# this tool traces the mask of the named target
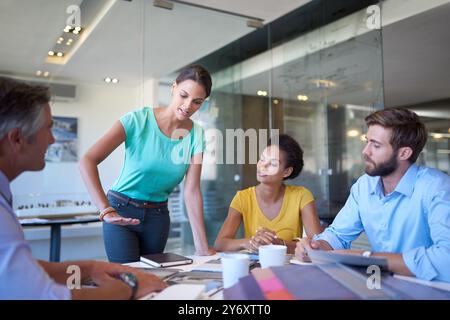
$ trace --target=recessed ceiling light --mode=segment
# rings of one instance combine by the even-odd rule
[[[107,83],[109,83],[113,80],[112,79],[108,77],[103,80]]]
[[[113,78],[112,81],[112,83],[116,84],[120,81],[116,78]]]
[[[55,54],[55,52],[50,50],[48,53],[49,56],[54,56]]]
[[[77,35],[78,33],[79,35],[79,31],[75,30],[73,31],[72,32],[72,33]]]
[[[353,129],[352,130],[348,130],[347,132],[347,136],[350,137],[355,137],[360,136],[360,134],[359,130]]]
[[[275,105],[279,104],[279,100],[278,99],[274,99],[273,102]]]
[[[308,101],[308,96],[304,95],[301,95],[301,94],[297,96],[297,99],[300,101]]]
[[[444,136],[440,133],[434,133],[432,134],[433,138],[438,139],[444,138],[442,137]]]
[[[263,90],[258,90],[257,93],[258,96],[267,96],[268,95],[267,91]]]
[[[327,88],[336,87],[336,83],[332,81],[323,79],[317,79],[319,80],[315,80],[314,82],[318,88]]]
[[[80,31],[83,29],[80,27],[75,27],[75,31],[79,32]]]
[[[43,71],[40,70],[36,71],[36,76],[41,76],[42,72]]]
[[[58,52],[57,55],[58,57],[62,57],[64,54],[62,52]]]
[[[45,77],[47,77],[51,74],[47,71],[43,73],[44,78]]]

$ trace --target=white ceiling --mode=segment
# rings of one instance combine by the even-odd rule
[[[0,73],[24,76],[32,76],[38,70],[49,70],[57,80],[66,80],[70,82],[98,82],[107,76],[119,77],[123,85],[135,86],[143,82],[143,76],[152,78],[163,76],[212,52],[232,41],[256,29],[247,26],[244,18],[176,3],[172,11],[154,7],[151,0],[133,0],[132,2],[117,0],[108,12],[87,38],[69,61],[64,65],[45,64],[47,53],[53,46],[59,36],[67,18],[66,8],[70,5],[80,4],[83,0],[0,0],[0,44]],[[249,0],[243,1],[231,0],[223,1],[201,0],[191,2],[261,18],[267,21],[273,20],[311,0]],[[91,16],[92,12],[85,12],[83,6],[93,1],[106,3],[112,0],[84,0],[81,9],[81,22],[84,27],[84,17]]]
[[[446,4],[395,23],[383,29],[383,53],[384,63],[385,97],[387,106],[402,106],[450,98],[450,4]]]
[[[254,30],[246,26],[246,19],[175,3],[172,11],[153,7],[150,0],[116,1],[110,10],[90,34],[66,65],[55,65],[45,64],[46,55],[59,36],[67,18],[66,9],[69,5],[80,4],[83,0],[0,0],[0,73],[31,77],[38,69],[50,71],[57,81],[100,83],[105,76],[119,77],[122,85],[135,86],[142,83],[144,77],[158,77],[166,75],[199,58]],[[450,14],[450,3],[384,27],[383,33],[385,96],[387,106],[412,104],[442,99],[450,97]],[[267,23],[310,1],[307,0],[187,0],[195,3],[264,19]],[[297,65],[287,66],[273,72],[274,94],[285,95],[286,91],[277,93],[277,83],[285,91],[290,86],[285,83],[286,77],[295,68],[301,68],[305,74],[304,62],[298,60]],[[330,68],[336,68],[336,63],[344,65],[357,64],[356,56],[349,55],[348,59],[328,63]],[[246,81],[243,90],[253,93],[260,84],[256,78]],[[261,85],[267,84],[268,75],[261,75]],[[360,55],[365,59],[370,56],[370,51]],[[87,1],[106,2],[111,0],[84,0],[86,5]],[[363,69],[355,69],[356,73],[361,73]],[[321,73],[326,74],[328,70],[322,69]],[[309,73],[318,73],[312,68]],[[338,100],[347,100],[343,95]],[[89,15],[82,12],[82,18]],[[291,94],[296,95],[296,87]]]
[[[188,2],[222,10],[236,13],[257,18],[263,19],[264,23],[268,23],[293,10],[311,1],[312,0],[184,0],[184,2]]]

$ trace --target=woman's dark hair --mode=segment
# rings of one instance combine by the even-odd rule
[[[281,134],[281,135],[273,137],[269,140],[269,145],[277,145],[281,151],[285,152],[286,158],[286,168],[292,167],[293,169],[292,173],[287,177],[283,179],[283,180],[296,178],[301,172],[303,168],[304,164],[303,157],[303,150],[295,139],[290,136],[286,134]]]
[[[209,96],[211,92],[212,82],[211,77],[209,73],[205,68],[197,64],[189,66],[182,70],[178,76],[175,81],[178,84],[186,80],[192,80],[204,87],[206,93],[206,97],[210,97]]]

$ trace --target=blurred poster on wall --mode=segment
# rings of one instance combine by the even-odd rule
[[[49,146],[46,155],[46,162],[77,162],[78,158],[77,142],[78,138],[77,130],[78,128],[78,119],[73,117],[58,117],[53,117],[53,122],[52,132],[55,139],[55,143]]]

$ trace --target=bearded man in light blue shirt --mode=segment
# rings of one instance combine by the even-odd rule
[[[303,239],[297,243],[296,255],[300,260],[308,261],[307,249],[337,250],[341,253],[362,254],[366,256],[378,256],[387,258],[389,269],[393,272],[404,275],[415,276],[420,279],[450,282],[450,176],[438,170],[414,164],[427,141],[427,133],[423,124],[415,113],[403,108],[392,108],[378,111],[365,118],[368,128],[366,139],[367,143],[362,153],[365,161],[365,173],[352,187],[349,198],[333,222],[323,233],[310,239]],[[374,252],[368,251],[350,250],[350,244],[364,231]]]

